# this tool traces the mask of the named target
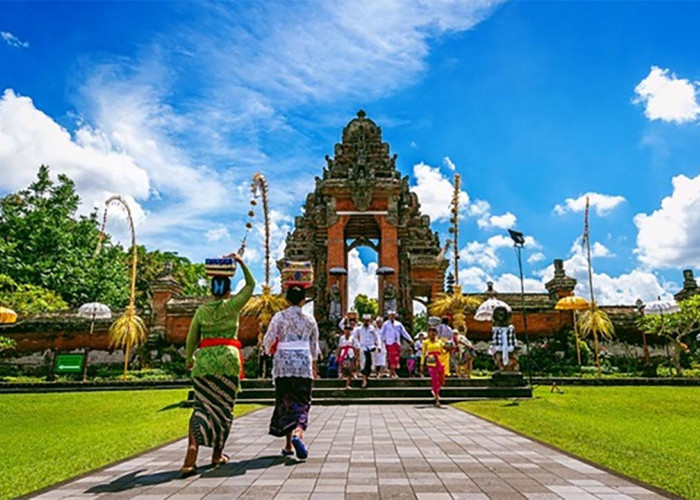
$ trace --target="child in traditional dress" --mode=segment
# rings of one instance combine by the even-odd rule
[[[352,335],[352,328],[350,324],[346,324],[343,333],[339,339],[337,351],[337,358],[340,372],[346,380],[346,389],[350,389],[352,380],[354,378],[355,372],[359,358],[359,353],[360,345],[356,337]]]
[[[409,373],[412,377],[416,372],[416,360],[421,360],[422,350],[422,345],[424,340],[426,336],[425,332],[419,332],[416,337],[414,344],[413,364],[409,364]],[[421,377],[423,377],[422,372],[417,374]]]

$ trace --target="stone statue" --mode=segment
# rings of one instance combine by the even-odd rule
[[[330,295],[329,320],[335,324],[339,323],[342,318],[342,298],[339,286],[336,282],[331,286]]]
[[[499,371],[504,371],[515,372],[519,371],[519,366],[516,349],[517,345],[514,326],[510,323],[511,313],[504,307],[498,307],[493,311],[492,328],[492,341],[488,351],[493,357],[495,363]]]
[[[390,282],[385,285],[383,294],[384,300],[384,314],[387,314],[388,311],[397,311],[397,297],[398,295],[396,287]]]

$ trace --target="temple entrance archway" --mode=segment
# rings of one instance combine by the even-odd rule
[[[315,177],[315,190],[307,195],[303,215],[296,217],[294,230],[287,237],[284,259],[277,263],[281,268],[284,260],[312,261],[315,273],[315,283],[310,292],[314,300],[314,314],[321,327],[330,328],[336,315],[345,313],[350,308],[347,286],[347,277],[348,251],[361,246],[368,246],[377,250],[379,267],[393,271],[377,278],[379,282],[378,294],[381,312],[389,306],[395,308],[407,327],[411,328],[414,297],[433,297],[443,290],[444,274],[448,264],[440,245],[438,234],[431,229],[429,216],[421,214],[418,197],[409,188],[409,176],[402,177],[396,167],[397,155],[390,156],[388,144],[382,141],[380,128],[361,111],[343,129],[342,142],[335,145],[333,159],[327,155],[322,177]]]

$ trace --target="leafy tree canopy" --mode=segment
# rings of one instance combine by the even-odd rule
[[[100,233],[96,210],[87,216],[77,214],[80,201],[73,181],[65,175],[59,175],[55,181],[51,178],[49,167],[41,165],[36,180],[26,189],[0,198],[0,273],[10,278],[17,288],[13,296],[21,290],[25,301],[33,303],[32,310],[43,307],[43,311],[59,309],[66,303],[73,308],[87,302],[100,301],[114,308],[124,307],[128,302],[129,280],[129,255],[121,246],[112,244],[107,235],[99,256],[93,257]],[[198,282],[204,275],[204,264],[194,264],[172,252],[148,251],[143,247],[139,247],[138,292],[138,304],[143,307],[150,300],[151,294],[149,284],[163,272],[166,262],[172,262],[174,275],[183,287],[183,294],[200,295],[207,292]],[[0,289],[10,286],[0,280]],[[46,294],[49,290],[56,293],[51,296]]]
[[[36,285],[26,284],[17,285],[11,278],[5,275],[0,275],[0,305],[7,307],[22,315],[64,310],[68,308],[68,304],[58,295],[55,292]]]
[[[377,299],[373,298],[369,298],[364,294],[359,294],[355,297],[354,304],[354,308],[360,318],[365,314],[370,314],[374,319],[378,314],[378,303]]]

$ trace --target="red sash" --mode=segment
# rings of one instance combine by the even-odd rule
[[[351,345],[346,345],[341,348],[340,355],[338,361],[340,365],[348,355],[349,351],[353,348]]]
[[[200,340],[198,346],[200,349],[208,347],[221,346],[231,346],[235,347],[239,350],[240,362],[240,372],[239,377],[241,381],[245,378],[244,365],[244,359],[242,349],[242,345],[240,341],[236,339],[220,338],[208,338]]]

